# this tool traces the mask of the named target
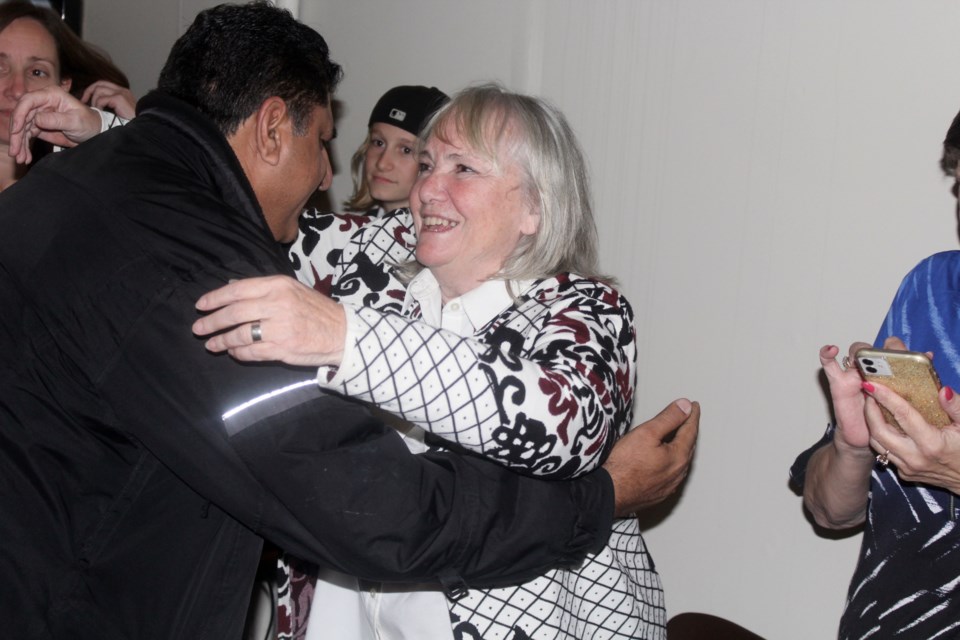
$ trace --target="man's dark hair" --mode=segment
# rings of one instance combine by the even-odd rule
[[[190,104],[212,119],[223,134],[229,136],[270,97],[279,97],[287,103],[296,133],[301,136],[306,132],[315,106],[329,104],[331,96],[342,76],[342,68],[330,59],[328,46],[320,34],[295,20],[289,12],[261,0],[247,4],[223,4],[199,13],[191,26],[175,43],[159,77],[158,89]]]

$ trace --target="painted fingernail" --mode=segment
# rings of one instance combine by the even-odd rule
[[[869,394],[873,394],[875,390],[875,387],[869,382],[864,381],[861,385],[863,390]]]
[[[945,397],[947,401],[949,401],[953,399],[954,393],[951,387],[946,385],[945,390]]]

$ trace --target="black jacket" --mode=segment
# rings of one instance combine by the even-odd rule
[[[606,541],[613,508],[610,478],[602,471],[578,482],[543,482],[514,475],[477,458],[437,454],[412,456],[394,433],[353,402],[318,391],[311,370],[239,364],[228,357],[210,355],[190,332],[196,298],[232,278],[291,272],[282,251],[269,234],[252,190],[227,142],[203,116],[170,97],[154,93],[142,101],[133,123],[42,162],[0,198],[0,616],[5,632],[24,638],[238,638],[263,537],[303,558],[369,579],[427,581],[488,586],[531,578],[550,566],[574,562]],[[248,406],[247,401],[283,387],[289,390]]]

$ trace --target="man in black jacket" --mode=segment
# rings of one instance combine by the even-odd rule
[[[329,186],[330,166],[325,145],[334,135],[329,99],[341,75],[320,35],[265,2],[205,10],[174,46],[155,91],[140,102],[135,121],[36,165],[28,177],[0,196],[0,503],[0,618],[8,632],[24,638],[238,638],[263,538],[299,556],[360,577],[386,581],[440,581],[450,586],[507,584],[539,574],[546,567],[575,562],[605,542],[613,512],[626,513],[673,490],[690,461],[663,457],[664,468],[631,475],[629,440],[602,470],[570,484],[525,479],[477,458],[435,454],[412,456],[392,431],[355,404],[317,390],[312,372],[280,366],[251,366],[208,354],[191,332],[196,298],[233,278],[291,272],[279,242],[293,239],[297,217],[312,191]],[[655,439],[681,424],[696,435],[697,407],[688,417],[673,405],[641,436]]]

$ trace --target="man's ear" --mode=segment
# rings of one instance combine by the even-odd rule
[[[275,166],[279,163],[284,145],[288,143],[289,136],[292,135],[291,119],[285,100],[275,96],[266,99],[259,108],[256,115],[254,137],[254,141],[259,156],[270,165]]]

